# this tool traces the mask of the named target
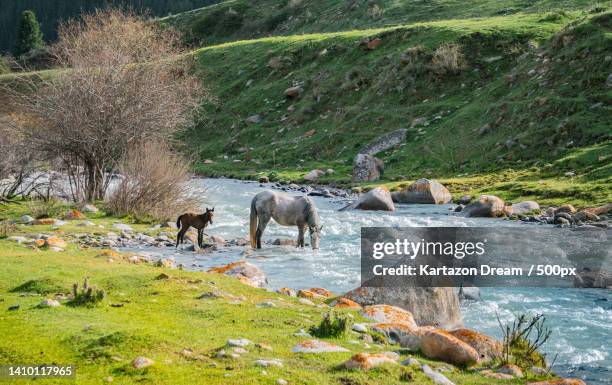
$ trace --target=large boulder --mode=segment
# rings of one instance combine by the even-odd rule
[[[325,174],[325,172],[321,170],[317,169],[315,169],[305,174],[303,178],[308,181],[315,181]]]
[[[417,327],[417,325],[412,314],[407,310],[394,306],[383,304],[378,304],[364,307],[361,313],[364,317],[379,323],[401,324],[413,328]]]
[[[374,181],[380,179],[383,173],[384,169],[384,165],[383,161],[371,155],[365,154],[357,154],[354,160],[353,165],[353,172],[352,177],[353,181]]]
[[[422,178],[416,181],[404,189],[392,195],[394,202],[403,203],[430,204],[445,204],[451,202],[452,197],[448,189],[438,182],[439,181]]]
[[[269,283],[264,272],[260,268],[253,264],[244,260],[239,261],[218,267],[214,267],[208,270],[209,273],[218,273],[223,274],[237,278],[242,282],[251,286],[263,288]]]
[[[503,349],[502,343],[499,341],[493,338],[470,329],[462,328],[448,332],[453,336],[466,343],[476,350],[479,356],[479,362],[489,362],[501,357]]]
[[[449,328],[462,327],[462,320],[458,296],[454,288],[439,287],[435,288],[405,287],[359,287],[345,294],[345,297],[350,299],[363,306],[382,304],[389,304],[409,311],[418,325],[423,326],[431,325]]]
[[[405,129],[399,129],[392,132],[386,134],[372,142],[369,143],[360,150],[360,154],[374,155],[378,153],[389,149],[405,141],[407,130]]]
[[[466,343],[460,340],[444,330],[438,329],[426,332],[421,339],[421,352],[426,356],[430,358],[434,358],[455,365],[470,367],[478,362],[479,356],[476,350]]]
[[[463,216],[470,217],[500,217],[505,215],[506,211],[504,201],[499,197],[492,195],[481,195],[478,199],[465,206],[461,212]]]
[[[387,189],[383,187],[378,187],[373,189],[359,197],[359,198],[352,206],[353,208],[363,210],[371,210],[394,211],[395,209],[394,204],[392,200],[391,195]]]
[[[582,211],[595,215],[599,216],[600,215],[604,215],[610,213],[612,210],[612,203],[609,203],[609,204],[602,206],[590,208],[586,208]]]
[[[592,270],[588,268],[584,268],[575,275],[573,283],[574,287],[585,288],[612,288],[612,273],[608,271],[604,270]]]
[[[420,350],[422,336],[428,331],[432,330],[433,327],[429,326],[421,327],[409,326],[405,324],[389,323],[378,323],[371,326],[372,330],[386,335],[391,342],[399,343],[401,347],[412,351],[416,351]]]
[[[512,213],[517,215],[522,214],[524,214],[540,210],[540,207],[538,203],[534,201],[524,201],[512,204]]]

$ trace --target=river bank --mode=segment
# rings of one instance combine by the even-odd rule
[[[489,218],[465,218],[452,213],[450,205],[398,205],[396,212],[336,211],[346,204],[346,198],[329,199],[321,196],[313,196],[325,225],[321,250],[315,255],[309,249],[301,250],[289,245],[279,246],[271,244],[276,240],[294,240],[296,230],[271,224],[266,232],[264,249],[255,252],[244,246],[248,232],[247,224],[249,201],[256,192],[265,189],[258,183],[216,179],[194,181],[207,197],[206,204],[216,207],[215,224],[207,230],[207,234],[224,240],[203,252],[189,251],[189,244],[176,251],[173,244],[173,229],[147,224],[137,224],[99,214],[88,214],[87,220],[66,222],[60,226],[50,224],[43,226],[20,226],[18,230],[27,236],[35,237],[39,234],[59,235],[75,243],[91,247],[79,253],[99,255],[98,249],[84,241],[114,238],[108,234],[113,232],[119,243],[103,247],[114,247],[128,256],[138,255],[138,259],[126,260],[128,264],[140,259],[153,261],[171,259],[198,275],[214,266],[219,266],[245,259],[261,268],[267,276],[270,290],[285,287],[296,289],[323,287],[338,295],[359,285],[358,247],[359,229],[364,226],[522,226],[527,229],[535,224]],[[606,290],[482,289],[483,302],[463,304],[464,325],[494,336],[500,336],[495,314],[500,314],[503,320],[510,320],[519,312],[547,312],[554,331],[551,344],[546,351],[550,357],[559,352],[554,371],[565,376],[578,375],[597,385],[611,374],[610,349],[592,342],[602,340],[610,333],[609,326],[612,315],[612,298]],[[107,264],[109,259],[118,260],[108,256],[101,256],[96,259]],[[75,246],[68,246],[67,252],[73,252]],[[25,213],[14,211],[14,216]],[[130,232],[119,223],[130,227]],[[574,333],[568,333],[567,324]],[[146,244],[152,240],[158,244]],[[48,255],[46,251],[38,256]]]

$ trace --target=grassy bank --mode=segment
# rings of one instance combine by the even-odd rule
[[[398,345],[374,344],[368,349],[355,335],[326,340],[351,350],[345,353],[293,354],[290,349],[304,339],[293,335],[300,329],[306,329],[319,323],[328,307],[304,305],[294,298],[250,287],[224,275],[159,268],[147,263],[134,264],[127,260],[127,256],[97,249],[81,249],[75,242],[78,234],[107,232],[113,222],[125,220],[98,214],[88,217],[97,226],[77,227],[78,220],[54,230],[49,226],[18,225],[15,234],[28,235],[40,233],[53,234],[71,242],[65,251],[35,250],[5,239],[0,239],[0,326],[3,336],[0,340],[0,362],[26,364],[52,363],[76,365],[76,379],[79,384],[96,384],[109,381],[122,384],[193,384],[195,377],[208,384],[274,384],[280,377],[290,384],[399,384],[411,376],[414,383],[430,383],[420,370],[390,364],[369,371],[347,370],[339,366],[352,355],[359,352],[398,351]],[[86,277],[93,287],[105,290],[105,300],[94,306],[70,306],[68,299],[60,299],[62,306],[55,308],[42,308],[38,306],[44,298],[54,298],[56,293],[69,293],[74,283],[82,283]],[[535,378],[530,376],[524,379],[498,380],[484,377],[476,372],[452,367],[445,375],[457,384],[524,384]],[[246,346],[248,351],[235,358],[215,358],[218,352],[231,339],[244,338],[271,346],[272,350]],[[155,364],[145,369],[135,369],[130,362],[138,356],[150,357]],[[263,368],[254,365],[255,359],[281,359],[284,366]],[[449,365],[400,351],[402,359],[412,356],[434,368]],[[2,218],[24,214],[23,205],[3,209]],[[68,383],[75,380],[47,379],[45,384]],[[134,230],[147,232],[147,225],[133,224]],[[356,321],[364,321],[358,313],[340,310],[350,313]],[[273,302],[274,307],[257,306],[265,302]],[[18,304],[19,310],[8,310]],[[25,380],[11,383],[29,383]],[[167,277],[159,279],[163,272]]]

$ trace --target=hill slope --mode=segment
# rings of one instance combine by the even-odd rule
[[[213,159],[217,163],[200,166],[202,173],[254,177],[257,172],[275,172],[286,179],[297,180],[313,167],[335,168],[336,172],[323,181],[349,182],[352,157],[368,142],[398,128],[409,129],[405,144],[379,155],[386,162],[385,179],[398,181],[426,176],[445,179],[455,192],[495,192],[507,198],[534,197],[550,202],[570,199],[580,204],[610,201],[611,161],[610,85],[611,13],[600,10],[546,13],[534,12],[484,18],[442,20],[375,29],[274,37],[238,41],[203,48],[197,51],[199,70],[218,102],[206,106],[206,117],[185,137],[202,159]],[[298,84],[304,91],[297,99],[285,98],[284,89]],[[380,39],[375,49],[366,49],[364,41]],[[247,117],[259,115],[260,123],[247,123]]]
[[[562,11],[591,10],[611,5],[609,1],[561,0],[476,0],[467,2],[459,0],[413,0],[407,1],[387,0],[262,0],[255,2],[244,0],[229,0],[199,9],[171,16],[163,20],[181,30],[191,42],[198,44],[207,44],[259,37],[325,32],[332,32],[392,26],[425,21],[504,16],[522,13],[540,13]]]

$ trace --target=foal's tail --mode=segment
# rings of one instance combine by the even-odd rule
[[[184,215],[180,215],[177,219],[176,225],[179,230],[181,227],[181,219],[183,216]]]
[[[255,199],[254,198],[251,203],[250,214],[250,237],[251,247],[255,249],[257,245],[256,242],[257,220],[256,203]]]

